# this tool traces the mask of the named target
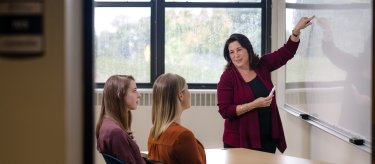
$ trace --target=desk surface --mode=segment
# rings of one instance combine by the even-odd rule
[[[206,155],[207,164],[261,164],[265,163],[280,164],[322,164],[322,162],[308,160],[308,159],[299,158],[290,156],[274,154],[257,151],[241,148],[234,148],[230,149],[205,149]]]

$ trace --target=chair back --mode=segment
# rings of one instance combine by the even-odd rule
[[[102,153],[104,159],[106,163],[107,164],[124,164],[126,163],[117,158],[113,156],[108,154]]]

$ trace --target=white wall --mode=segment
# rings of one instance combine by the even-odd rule
[[[81,0],[70,0],[66,3],[68,0],[46,1],[42,1],[44,16],[43,22],[44,42],[44,52],[43,56],[33,58],[19,59],[0,58],[0,73],[1,77],[0,84],[0,129],[1,133],[0,148],[0,163],[4,164],[23,163],[37,164],[46,163],[62,164],[67,163],[72,164],[81,162],[82,157],[80,128],[82,124],[79,117],[82,110],[80,99],[81,92],[80,85],[82,84],[79,78],[71,78],[76,76],[76,73],[69,71],[81,72],[80,54],[79,47],[81,41],[79,34],[70,40],[72,45],[77,44],[78,48],[72,48],[71,45],[66,45],[67,39],[67,34],[76,34],[75,31],[81,29],[79,24],[70,29],[70,24],[67,23],[73,15],[79,19],[81,15],[81,9],[70,11],[72,15],[65,15],[66,9],[80,6]],[[67,67],[74,69],[70,71]],[[75,101],[71,99],[79,98]],[[9,2],[15,2],[15,0]]]
[[[82,64],[83,52],[82,25],[83,27],[82,18],[82,4],[83,6],[82,0],[65,0],[64,9],[64,13],[65,23],[64,30],[65,37],[64,41],[65,45],[65,69],[65,101],[66,105],[65,116],[65,129],[66,163],[71,164],[78,163],[82,163],[83,157],[82,148],[83,150],[83,120],[82,122],[83,114],[83,77]]]
[[[192,131],[198,140],[203,143],[205,148],[223,148],[222,139],[224,121],[219,114],[216,107],[192,107],[182,113],[181,124]],[[141,107],[133,112],[134,119],[133,122],[133,128],[137,137],[137,142],[141,150],[147,150],[147,140],[148,136],[151,126],[151,107]]]

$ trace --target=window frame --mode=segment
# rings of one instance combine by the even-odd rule
[[[151,63],[150,68],[150,83],[137,83],[138,88],[152,88],[153,84],[157,77],[165,72],[165,12],[166,8],[236,8],[261,8],[261,54],[265,54],[271,50],[271,0],[261,0],[261,2],[166,2],[163,0],[151,0],[148,2],[120,2],[94,1],[94,8],[101,7],[150,7],[151,13],[150,19],[151,23],[150,41],[150,59]],[[217,89],[217,83],[191,83],[187,82],[190,89]],[[95,88],[104,88],[104,83],[95,83]]]

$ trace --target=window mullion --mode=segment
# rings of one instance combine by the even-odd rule
[[[154,59],[155,67],[151,67],[155,69],[154,71],[153,69],[152,84],[156,79],[157,77],[165,72],[165,45],[164,47],[165,41],[165,17],[164,19],[165,13],[165,6],[163,0],[155,0],[154,3],[154,12],[151,13],[155,15],[153,17],[156,19],[151,23],[155,25],[153,30],[155,39],[152,39],[156,42],[154,48],[154,55],[153,53]]]

